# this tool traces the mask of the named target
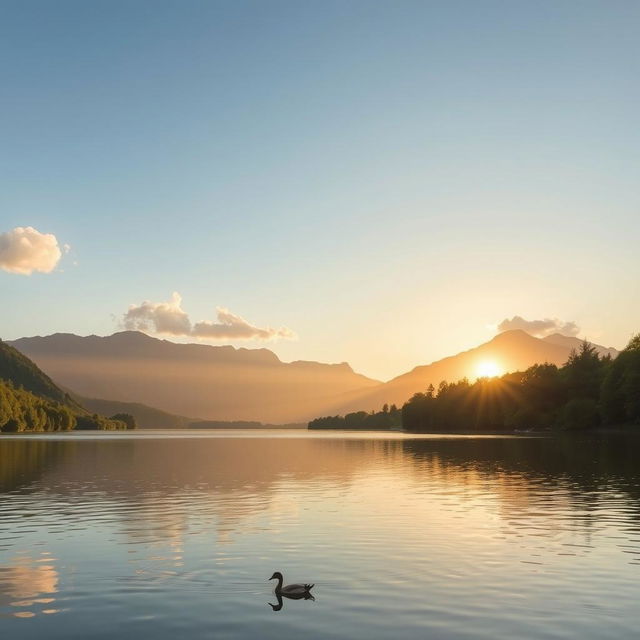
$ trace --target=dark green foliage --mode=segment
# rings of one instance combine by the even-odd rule
[[[73,429],[76,425],[76,417],[70,408],[47,398],[38,396],[24,389],[15,388],[11,382],[6,380],[0,380],[0,431],[9,433],[14,432],[43,431],[67,431]]]
[[[20,428],[19,422],[15,418],[11,418],[2,426],[0,426],[0,431],[8,433],[14,433],[19,432]]]
[[[127,426],[124,421],[109,419],[97,414],[78,416],[76,430],[126,430]]]
[[[601,395],[601,410],[603,419],[606,424],[640,424],[640,333],[632,338],[627,346],[609,366],[603,381]]]
[[[518,409],[517,399],[519,390],[522,385],[520,379],[523,374],[509,374],[500,379],[481,378],[472,384],[466,379],[453,383],[441,382],[436,394],[431,386],[426,393],[415,394],[402,408],[403,426],[409,430],[422,431],[497,430],[506,429],[505,418],[514,414]]]
[[[128,424],[120,420],[112,420],[96,415],[91,418],[86,415],[86,411],[68,394],[63,391],[30,360],[15,349],[0,341],[0,432],[7,433],[68,431],[75,428],[126,429]]]
[[[126,429],[133,430],[137,428],[136,418],[132,415],[127,413],[118,413],[110,417],[110,420],[113,420],[122,422],[126,425]]]
[[[568,361],[562,369],[562,376],[565,380],[567,393],[570,398],[598,398],[605,372],[605,368],[611,360],[600,358],[595,348],[584,340],[578,352],[572,351]]]
[[[75,410],[81,409],[80,405],[66,393],[56,386],[54,382],[29,359],[17,350],[0,340],[0,379],[10,380],[16,388],[22,388],[38,396],[46,398]]]
[[[344,416],[330,416],[318,418],[311,421],[308,425],[308,429],[380,429],[397,427],[401,427],[401,411],[394,405],[389,406],[385,404],[380,412],[373,412],[369,413],[362,411],[350,413]]]
[[[561,369],[551,364],[537,364],[522,372],[518,372],[491,379],[480,379],[471,385],[466,379],[455,383],[441,382],[436,393],[432,385],[423,393],[416,393],[402,408],[403,427],[411,431],[538,430],[554,428],[567,431],[593,428],[601,425],[619,425],[640,422],[640,334],[633,338],[625,350],[613,362],[609,356],[600,358],[594,347],[585,341],[577,352],[572,352],[566,364]]]
[[[386,404],[386,410],[368,413],[364,411],[349,413],[344,416],[331,416],[318,418],[310,422],[308,426],[309,429],[376,429],[397,427],[401,427],[401,413],[394,404],[390,409]]]
[[[566,401],[567,389],[562,381],[560,371],[556,365],[547,363],[534,365],[521,374],[518,380],[518,374],[513,374],[513,380],[519,382],[519,392],[525,407],[537,415],[543,415],[553,413],[556,408]]]
[[[566,431],[593,428],[597,426],[599,422],[599,415],[597,402],[594,398],[578,397],[570,400],[561,409],[558,419],[558,426]]]

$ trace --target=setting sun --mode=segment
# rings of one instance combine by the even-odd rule
[[[485,377],[494,377],[499,376],[503,373],[503,369],[496,361],[490,360],[485,360],[478,363],[476,367],[476,374],[478,378]]]

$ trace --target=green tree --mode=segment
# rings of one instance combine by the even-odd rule
[[[640,334],[636,334],[630,341],[623,351],[608,366],[601,388],[600,400],[602,416],[605,423],[611,425],[619,425],[627,423],[640,423]]]
[[[110,420],[122,421],[126,426],[127,430],[133,430],[137,428],[137,423],[135,418],[133,415],[126,413],[118,413],[112,416],[111,416]]]
[[[578,351],[573,350],[562,371],[567,387],[568,398],[597,398],[604,376],[606,363],[600,358],[594,346],[585,340],[581,344]]]

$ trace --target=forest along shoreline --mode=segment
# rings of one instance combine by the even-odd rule
[[[625,432],[640,429],[640,334],[636,334],[615,359],[608,355],[600,356],[593,345],[585,340],[578,350],[573,350],[563,367],[547,363],[534,365],[525,370],[490,378],[479,378],[473,384],[466,379],[451,383],[442,380],[437,389],[431,384],[425,392],[417,393],[399,409],[385,405],[380,412],[360,412],[317,418],[309,422],[308,429],[366,429],[371,428],[402,429],[409,432],[474,434],[529,433],[588,431]]]
[[[523,371],[512,372],[499,377],[480,378],[471,384],[467,378],[451,383],[442,380],[437,389],[432,384],[423,392],[416,393],[401,407],[385,404],[379,412],[356,411],[345,415],[319,417],[308,422],[307,429],[388,430],[421,433],[502,434],[560,433],[581,431],[632,432],[640,429],[640,333],[615,357],[599,354],[593,345],[585,340],[578,350],[572,351],[566,363],[561,367],[547,363],[534,365]],[[81,430],[133,430],[138,426],[134,416],[124,411],[108,417],[87,410],[76,397],[59,387],[25,355],[0,340],[0,433],[39,433]],[[203,421],[187,425],[198,428],[241,428],[245,423]],[[304,425],[282,425],[289,428],[304,428]],[[279,425],[261,425],[261,428],[279,428]]]

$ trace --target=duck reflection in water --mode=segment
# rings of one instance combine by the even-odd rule
[[[299,599],[310,600],[315,601],[315,597],[310,593],[294,595],[286,595],[280,593],[276,593],[277,603],[278,604],[268,603],[271,607],[273,611],[280,611],[283,607],[283,595],[285,598],[297,600]]]
[[[283,575],[279,572],[275,572],[269,580],[277,579],[278,583],[275,589],[275,593],[277,600],[277,604],[267,603],[271,606],[273,611],[278,611],[282,609],[283,605],[283,598],[298,600],[302,599],[315,601],[314,597],[310,592],[311,588],[313,588],[314,584],[292,584],[283,586]]]

